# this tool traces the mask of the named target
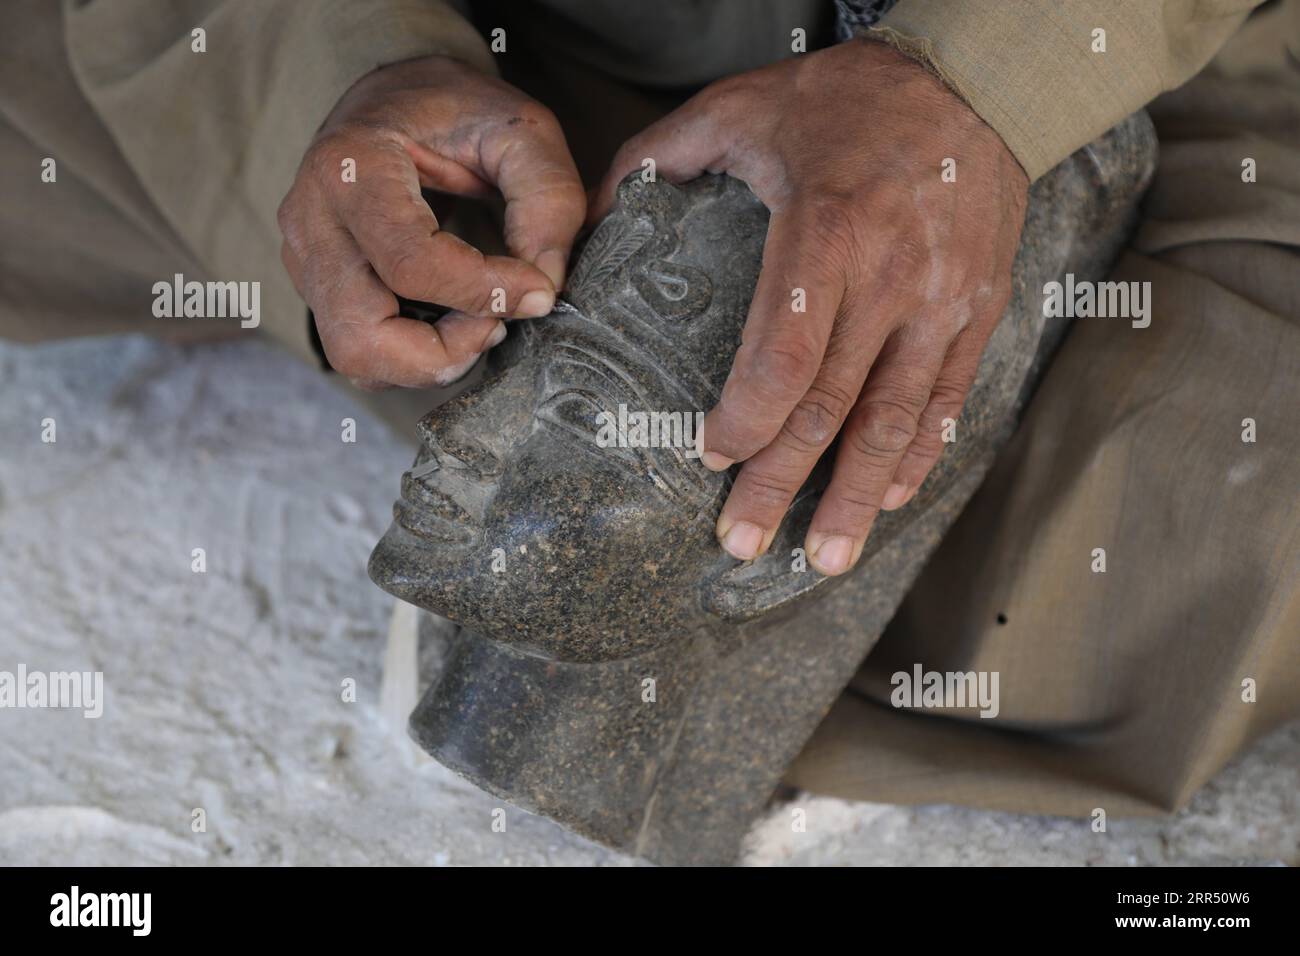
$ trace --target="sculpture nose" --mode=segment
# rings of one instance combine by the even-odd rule
[[[484,390],[479,387],[433,410],[417,423],[417,431],[428,453],[443,467],[464,472],[470,477],[487,481],[498,477],[502,471],[500,458],[487,444],[493,432],[493,426],[483,407]]]

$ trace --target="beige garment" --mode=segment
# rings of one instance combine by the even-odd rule
[[[520,73],[564,59],[568,84],[542,97],[558,104],[566,120],[591,130],[583,171],[594,181],[618,142],[680,101],[681,94],[646,94],[641,112],[607,96],[601,107],[627,115],[602,122],[593,108],[586,57],[609,67],[611,39],[622,32],[626,47],[616,59],[627,76],[678,88],[756,65],[790,48],[789,20],[815,22],[827,33],[830,15],[815,16],[822,0],[731,0],[704,6],[689,0],[663,0],[652,13],[620,3],[505,4],[501,22],[508,25],[507,52],[493,57],[483,36],[445,0],[207,0],[162,4],[152,0],[9,0],[0,16],[0,166],[6,188],[0,210],[0,335],[21,341],[138,330],[185,340],[238,333],[236,321],[158,319],[152,315],[153,285],[180,273],[187,279],[260,282],[263,330],[304,358],[314,358],[304,308],[281,266],[275,213],[312,135],[346,88],[376,67],[418,56],[444,53],[492,73],[500,60]],[[56,182],[41,182],[42,161],[56,162]],[[573,51],[554,58],[552,42],[568,42]],[[204,52],[194,51],[196,29],[203,29]]]
[[[0,335],[21,340],[139,330],[185,339],[234,332],[234,324],[153,318],[153,284],[179,273],[193,280],[260,281],[264,329],[304,358],[313,354],[302,307],[281,266],[275,212],[311,136],[347,86],[376,66],[422,55],[449,54],[481,68],[539,80],[534,88],[573,133],[581,171],[592,182],[622,137],[669,108],[695,85],[789,54],[792,29],[807,27],[810,49],[828,36],[830,0],[659,0],[653,5],[575,0],[470,4],[484,32],[505,23],[506,52],[491,54],[482,35],[445,0],[199,0],[161,5],[153,0],[8,0],[0,18],[0,171],[5,174],[0,216]],[[896,34],[917,37],[1035,175],[1163,90],[1188,78],[1232,29],[1252,0],[1114,0],[1102,6],[1042,0],[902,0],[885,21]],[[1110,47],[1104,59],[1081,55],[1078,40],[1095,20],[1107,28]],[[41,162],[57,162],[57,182],[41,183]],[[205,52],[195,52],[193,30],[204,29]]]
[[[1177,87],[1202,68],[1261,0],[900,0],[875,28],[877,34],[928,62],[998,132],[1033,180],[1164,91]]]
[[[1154,308],[1149,329],[1118,319],[1078,319],[1030,406],[1028,417],[917,583],[889,630],[790,771],[789,782],[818,792],[886,802],[953,803],[1005,810],[1076,815],[1162,812],[1178,808],[1235,753],[1263,732],[1300,714],[1300,148],[1300,72],[1286,50],[1300,51],[1300,2],[1262,10],[1203,75],[1152,105],[1163,152],[1133,248],[1110,279],[1151,283]],[[995,719],[943,710],[899,710],[890,705],[894,673],[922,671],[999,673],[1000,709]],[[1256,159],[1257,182],[1242,182],[1246,158]],[[1095,548],[1105,549],[1105,573],[1093,572]],[[1254,421],[1256,442],[1242,441],[1246,418]]]
[[[462,18],[438,0],[207,0],[161,5],[153,0],[62,0],[8,0],[0,14],[0,162],[6,186],[0,213],[0,334],[22,341],[134,330],[188,339],[238,331],[238,321],[154,319],[152,285],[180,273],[193,280],[261,281],[262,325],[279,341],[314,361],[304,308],[280,263],[276,212],[312,136],[339,97],[357,79],[383,64],[430,53],[454,54],[490,71],[494,65],[485,43]],[[48,156],[57,162],[56,182],[41,182],[41,161]],[[205,52],[194,51],[196,29],[204,30]]]
[[[728,0],[703,7],[692,0],[663,0],[650,17],[636,7],[551,1],[548,5],[503,4],[500,22],[509,28],[506,53],[493,56],[477,30],[445,0],[202,0],[161,6],[152,0],[11,0],[0,15],[0,170],[6,185],[0,209],[0,336],[21,341],[138,330],[182,340],[241,334],[236,320],[181,320],[153,317],[154,283],[182,274],[187,280],[260,281],[262,329],[302,358],[316,361],[304,308],[281,266],[275,213],[312,136],[337,99],[355,80],[380,65],[422,55],[449,54],[491,73],[500,61],[512,77],[523,78],[580,133],[575,144],[587,180],[594,183],[620,141],[679,103],[682,93],[642,93],[600,74],[587,60],[611,67],[610,49],[621,30],[626,46],[615,59],[627,77],[677,88],[759,64],[790,48],[790,22],[809,22],[812,43],[828,34],[830,13],[815,15],[823,0]],[[398,406],[406,415],[421,399],[367,395],[370,404]],[[45,159],[56,162],[56,182],[40,181]],[[470,216],[465,230],[482,239],[481,217]],[[203,29],[204,52],[195,52],[194,29]],[[572,52],[554,57],[554,42],[568,42]]]

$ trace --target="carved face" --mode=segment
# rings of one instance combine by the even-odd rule
[[[516,324],[497,362],[505,368],[476,388],[431,412],[418,424],[423,446],[403,479],[392,526],[371,555],[370,575],[383,589],[482,634],[558,660],[594,661],[628,657],[669,644],[704,625],[723,626],[703,606],[701,583],[733,563],[720,552],[712,531],[728,480],[703,468],[688,445],[696,415],[714,404],[737,347],[759,267],[768,213],[741,182],[711,176],[682,187],[630,178],[620,187],[618,205],[591,237],[570,280],[570,300],[545,319]],[[682,428],[638,434],[635,417],[627,441],[604,447],[622,406],[625,416],[678,413]]]

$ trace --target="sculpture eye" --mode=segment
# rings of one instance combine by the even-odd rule
[[[602,414],[611,414],[592,393],[576,389],[564,389],[550,396],[537,407],[536,417],[545,423],[555,426],[593,444],[600,425]]]
[[[632,281],[638,293],[661,319],[679,321],[698,316],[706,310],[711,302],[712,284],[707,274],[696,266],[659,259],[651,262],[633,274]]]
[[[675,490],[659,476],[664,464],[655,455],[656,450],[635,445],[627,445],[617,440],[618,415],[607,408],[598,396],[584,390],[564,389],[546,399],[537,407],[536,418],[546,425],[560,430],[596,454],[618,462],[629,474],[648,477],[658,490],[673,497]]]

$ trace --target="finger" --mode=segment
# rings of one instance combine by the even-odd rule
[[[987,337],[968,326],[953,342],[935,381],[930,398],[919,420],[917,434],[902,458],[892,481],[882,501],[882,510],[895,510],[911,500],[945,449],[944,433],[950,424],[955,425],[978,371],[980,360]]]
[[[417,388],[444,387],[453,384],[469,373],[486,351],[503,341],[507,333],[504,322],[486,317],[470,316],[460,313],[449,313],[431,326],[426,323],[401,317],[383,320],[376,334],[381,352],[396,351],[407,347],[409,335],[411,352],[398,352],[399,355],[410,355],[421,348],[428,335],[419,325],[433,332],[437,343],[434,347],[445,350],[448,364],[427,375],[426,370],[414,365],[406,369],[390,365],[377,367],[383,378],[353,377],[352,383],[363,390],[374,391],[390,388],[396,385]]]
[[[555,289],[562,289],[570,249],[586,215],[586,195],[559,122],[549,110],[537,103],[524,104],[508,124],[485,135],[480,150],[485,178],[496,185],[506,202],[504,239],[512,254],[537,267],[549,277]]]
[[[774,215],[769,225],[759,278],[733,365],[717,405],[706,416],[700,441],[704,465],[714,471],[722,470],[768,446],[812,384],[821,364],[844,293],[844,271],[828,258],[815,225],[804,216]],[[867,368],[871,356],[861,364]]]
[[[445,384],[462,374],[480,353],[504,337],[504,325],[498,318],[475,316],[445,317],[435,326],[398,316],[398,300],[378,277],[363,254],[341,226],[332,222],[320,235],[309,256],[303,258],[290,248],[291,274],[315,316],[322,346],[333,368],[352,379],[387,385],[426,387]]]
[[[831,338],[822,368],[806,394],[801,398],[771,443],[752,457],[742,466],[717,522],[716,533],[725,550],[740,560],[750,560],[766,552],[795,496],[841,428],[863,386],[871,359],[874,347],[864,345],[851,324]]]
[[[889,339],[868,376],[865,387],[843,427],[830,482],[813,517],[804,545],[811,564],[821,573],[831,575],[845,572],[857,561],[899,461],[916,436],[919,420],[927,404],[947,349],[929,339],[900,332]]]
[[[451,311],[434,323],[416,322],[414,327],[407,325],[409,320],[402,318],[394,322],[386,320],[380,334],[395,336],[410,336],[425,341],[431,331],[437,342],[445,352],[447,364],[436,370],[429,380],[432,385],[443,386],[450,385],[465,376],[475,365],[484,353],[504,340],[508,331],[503,321]],[[410,377],[414,380],[424,380],[418,366],[413,368]],[[395,328],[389,329],[390,322]]]
[[[421,143],[406,143],[406,149],[415,164],[420,184],[424,188],[470,198],[490,198],[497,195],[496,189],[481,177],[454,159],[442,155]]]
[[[555,289],[548,277],[534,266],[513,257],[486,256],[459,238],[441,230],[433,212],[420,194],[419,178],[408,154],[398,146],[372,147],[358,163],[358,181],[334,188],[339,216],[380,279],[392,291],[407,298],[436,303],[471,314],[504,317],[535,317],[547,314],[553,306]]]
[[[697,177],[706,171],[719,172],[725,170],[725,148],[698,99],[693,99],[626,141],[616,154],[609,169],[597,189],[588,214],[588,222],[593,223],[604,217],[612,207],[618,185],[631,171],[647,169],[646,159],[654,160],[654,173],[672,182],[684,182]]]
[[[318,327],[326,354],[336,369],[371,387],[399,386],[417,388],[442,387],[457,381],[470,371],[483,353],[506,338],[506,329],[503,321],[488,317],[451,313],[433,324],[398,316],[390,316],[375,322],[350,323],[318,318]]]

